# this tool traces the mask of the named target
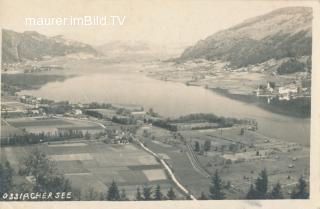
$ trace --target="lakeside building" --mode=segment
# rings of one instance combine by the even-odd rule
[[[82,110],[80,109],[72,109],[72,114],[77,115],[82,115]]]
[[[277,96],[279,100],[284,100],[289,101],[289,100],[297,98],[297,97],[307,95],[308,89],[309,88],[302,88],[301,82],[296,83],[296,82],[291,83],[287,84],[283,84],[280,86],[276,86],[275,82],[269,82],[265,85],[262,85],[264,84],[258,86],[257,90],[254,91],[257,97],[267,97],[268,99],[268,104],[272,98],[273,97]]]
[[[258,85],[258,87],[256,91],[254,92],[256,92],[256,96],[266,95],[268,94],[272,94],[276,93],[276,87],[277,89],[275,82],[267,82],[267,84],[266,85],[262,84]]]
[[[289,84],[289,85],[281,87],[279,87],[279,100],[285,100],[289,101],[292,97],[297,95],[299,91],[299,87],[295,84]]]
[[[130,113],[132,114],[130,115],[132,115],[134,119],[141,120],[143,120],[145,118],[146,114],[146,112],[144,111],[134,111]]]

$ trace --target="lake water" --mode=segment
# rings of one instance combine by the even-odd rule
[[[310,119],[292,117],[281,115],[267,111],[254,105],[231,99],[214,92],[201,87],[189,86],[180,83],[170,82],[152,79],[139,72],[142,66],[138,65],[108,65],[96,63],[78,64],[67,66],[71,69],[68,73],[77,73],[78,76],[70,78],[62,82],[51,82],[36,90],[27,90],[20,93],[30,95],[56,100],[56,101],[67,100],[71,102],[79,102],[86,103],[95,101],[97,102],[143,105],[146,109],[151,108],[162,115],[170,117],[195,113],[213,113],[220,116],[224,116],[244,118],[253,118],[258,121],[259,129],[258,131],[269,136],[279,138],[283,140],[300,143],[309,147],[310,129]]]

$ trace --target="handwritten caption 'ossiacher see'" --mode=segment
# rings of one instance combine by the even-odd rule
[[[51,200],[71,200],[72,198],[72,192],[36,192],[32,193],[4,193],[2,196],[3,201],[4,200],[15,201],[23,200],[22,201],[32,200],[30,201],[44,200],[48,201]]]

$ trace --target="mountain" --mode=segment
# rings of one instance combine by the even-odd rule
[[[69,54],[80,53],[84,53],[93,55],[97,55],[99,53],[89,45],[80,42],[72,41],[65,39],[61,36],[57,36],[51,37],[46,36],[34,31],[28,31],[20,33],[10,30],[2,29],[2,63],[12,63],[27,60],[40,59],[47,56],[51,57],[58,56],[63,56]]]
[[[130,53],[135,52],[133,53],[146,51],[150,50],[150,48],[148,44],[143,42],[133,42],[117,41],[113,41],[97,47],[98,50],[106,54],[113,53]]]
[[[180,55],[183,50],[183,48],[171,45],[170,47],[139,41],[129,41],[126,40],[122,41],[112,41],[102,45],[95,47],[99,52],[105,55],[110,59],[114,59],[118,61],[149,61],[159,59],[167,59],[170,57]]]
[[[242,23],[228,29],[216,33],[198,42],[193,46],[186,49],[177,60],[180,62],[196,59],[219,60],[230,62],[230,66],[235,67],[243,67],[260,63],[273,59],[290,58],[295,58],[305,56],[310,56],[312,52],[312,8],[304,7],[286,7],[271,12],[267,14],[249,19]]]

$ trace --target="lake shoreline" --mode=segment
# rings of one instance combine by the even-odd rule
[[[293,117],[306,119],[310,118],[311,104],[310,100],[308,99],[303,99],[303,98],[295,101],[291,100],[292,101],[278,101],[280,100],[271,101],[269,105],[267,101],[265,98],[260,98],[254,95],[235,94],[231,93],[230,93],[228,89],[216,88],[207,88],[219,94],[227,97],[233,99],[258,106],[268,111],[275,113]],[[301,106],[296,107],[296,105],[302,105],[305,109],[306,107],[306,111],[302,110],[301,111]]]
[[[259,98],[252,94],[245,94],[231,93],[228,89],[217,87],[209,87],[202,85],[200,82],[199,85],[195,85],[196,86],[207,89],[225,97],[248,104],[254,105],[263,109],[274,113],[293,117],[306,119],[310,118],[311,112],[311,103],[310,99],[303,99],[287,101],[272,101],[268,104],[265,98]],[[62,82],[70,78],[76,77],[81,75],[81,72],[79,75],[75,74],[49,73],[42,73],[38,74],[9,74],[2,77],[4,85],[9,85],[9,82],[13,82],[10,86],[14,87],[12,92],[16,93],[25,90],[35,90],[39,89],[48,83],[55,82]],[[146,73],[142,73],[147,77],[153,79],[162,81],[162,79],[156,76],[151,76]],[[20,82],[21,76],[25,77],[25,76],[34,81],[27,81],[23,83]],[[168,81],[185,84],[187,86],[193,86],[193,85],[189,85],[182,81],[178,80],[168,80]],[[5,77],[10,79],[5,79]],[[32,78],[37,78],[36,80]]]
[[[204,86],[189,86],[182,82],[169,80],[165,81],[151,76],[141,70],[141,65],[119,66],[107,66],[103,64],[86,65],[82,64],[81,72],[77,73],[78,66],[70,67],[72,73],[77,76],[67,79],[62,82],[51,82],[36,90],[24,91],[20,92],[20,95],[29,95],[59,101],[69,101],[73,103],[103,102],[125,104],[135,104],[140,105],[146,108],[151,108],[165,117],[172,117],[194,113],[214,113],[219,116],[229,117],[257,119],[259,126],[259,132],[272,135],[271,137],[277,138],[309,145],[310,133],[310,121],[302,117],[291,117],[290,114],[280,114],[273,110],[267,110],[256,103],[257,98],[248,96],[242,101],[245,98],[230,98],[230,94],[224,94],[218,93],[216,89],[207,88]],[[89,72],[88,69],[94,69]],[[294,131],[288,132],[289,129]]]
[[[51,82],[62,82],[68,79],[77,76],[75,75],[69,75],[54,73],[56,74],[48,73],[21,73],[17,74],[2,74],[1,80],[2,86],[2,92],[6,91],[10,94],[13,94],[18,93],[25,90],[36,90],[41,88],[45,85]]]

